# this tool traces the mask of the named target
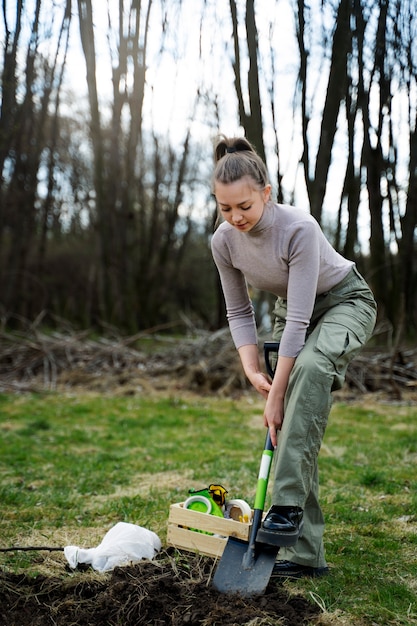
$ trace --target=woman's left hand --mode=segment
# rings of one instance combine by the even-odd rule
[[[264,411],[264,424],[269,430],[272,444],[275,448],[277,445],[277,431],[281,430],[282,425],[284,418],[284,399],[276,398],[270,393],[267,400]]]
[[[269,428],[272,445],[277,446],[277,431],[281,430],[282,425],[284,418],[284,399],[290,374],[296,358],[288,357],[280,357],[278,359],[273,381],[270,389],[264,411],[264,425]]]

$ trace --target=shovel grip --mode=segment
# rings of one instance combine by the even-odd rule
[[[278,352],[280,343],[275,341],[264,341],[264,354],[265,364],[268,375],[272,378],[274,377],[275,370],[278,357]]]

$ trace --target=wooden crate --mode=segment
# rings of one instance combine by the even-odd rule
[[[229,536],[236,537],[248,542],[251,524],[223,518],[184,508],[182,503],[175,503],[170,506],[167,534],[167,545],[181,549],[219,558],[223,552]],[[190,529],[196,529],[208,532],[214,535],[209,535]]]

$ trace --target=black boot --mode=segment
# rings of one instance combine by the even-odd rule
[[[273,569],[272,576],[282,578],[291,578],[314,577],[319,577],[329,574],[329,566],[315,567],[302,565],[286,560],[278,560],[275,564]]]
[[[295,545],[300,536],[303,526],[303,512],[301,508],[288,506],[279,506],[273,505],[268,512],[257,534],[256,540],[261,543],[282,547],[286,547]]]

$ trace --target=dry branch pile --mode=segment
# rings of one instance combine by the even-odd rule
[[[128,393],[149,392],[156,390],[182,390],[231,394],[249,388],[227,329],[211,333],[199,331],[192,338],[176,339],[151,335],[153,350],[146,343],[151,337],[145,333],[126,338],[117,337],[92,339],[87,332],[76,332],[69,330],[47,334],[32,326],[23,332],[0,332],[0,391],[38,391],[79,388],[86,390]],[[398,350],[392,353],[366,350],[350,364],[346,379],[348,388],[359,393],[383,391],[399,398],[403,390],[417,390],[417,350]]]
[[[348,369],[346,380],[347,384],[361,392],[377,391],[382,390],[390,393],[398,398],[401,397],[402,390],[415,390],[417,400],[417,349],[409,350],[397,350],[390,353],[366,350],[352,361]]]
[[[146,390],[160,389],[166,386],[206,391],[222,391],[245,388],[246,383],[227,330],[211,333],[200,332],[196,338],[176,340],[152,336],[152,344],[159,347],[150,352],[142,334],[126,338],[105,338],[91,339],[88,332],[58,332],[47,334],[30,327],[26,332],[0,333],[0,391],[30,391],[51,390],[63,387],[82,387],[95,390],[111,387],[123,387],[131,391],[142,388]]]

